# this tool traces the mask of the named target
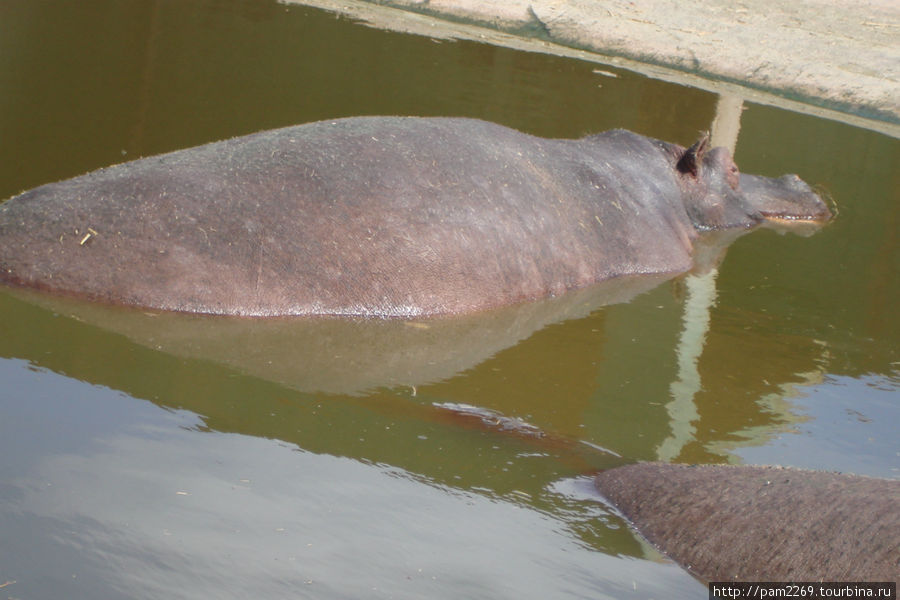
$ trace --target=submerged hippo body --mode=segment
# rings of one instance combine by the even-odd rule
[[[897,581],[900,568],[900,481],[778,467],[705,465],[699,466],[642,462],[601,472],[596,479],[597,488],[628,518],[647,539],[703,581]]]
[[[411,316],[464,313],[552,295],[621,275],[683,272],[691,267],[692,243],[702,229],[751,226],[766,218],[827,219],[828,209],[797,177],[770,180],[739,174],[725,149],[706,150],[704,140],[689,149],[618,130],[574,140],[543,139],[485,122],[470,119],[369,117],[320,122],[260,133],[135,161],[28,191],[0,205],[0,281],[113,303],[187,312],[240,315],[344,315]],[[760,190],[747,196],[742,188]]]

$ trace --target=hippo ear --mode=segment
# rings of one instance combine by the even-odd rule
[[[691,147],[686,150],[677,163],[677,168],[679,172],[697,177],[699,173],[703,158],[709,146],[709,132],[703,132],[700,137]]]

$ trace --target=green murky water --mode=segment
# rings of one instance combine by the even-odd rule
[[[810,238],[761,229],[735,241],[718,270],[625,291],[619,288],[448,323],[258,323],[137,314],[69,303],[52,305],[0,291],[0,584],[13,598],[570,598],[692,598],[704,593],[702,586],[641,543],[592,491],[590,472],[634,460],[776,463],[900,478],[896,425],[900,409],[900,313],[898,307],[900,141],[876,133],[772,108],[747,104],[735,155],[743,171],[772,175],[791,171],[827,190],[839,207],[838,220]],[[439,41],[371,29],[321,11],[265,1],[92,1],[73,3],[6,0],[0,4],[0,197],[117,162],[259,130],[325,118],[364,114],[462,115],[491,120],[544,136],[571,137],[617,126],[687,144],[714,119],[716,96],[614,69],[571,60],[464,42]]]

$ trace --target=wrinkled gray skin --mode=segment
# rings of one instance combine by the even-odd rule
[[[470,119],[369,117],[320,122],[260,133],[119,165],[28,191],[0,205],[0,282],[108,302],[164,310],[233,315],[354,315],[400,317],[465,313],[558,294],[621,275],[681,272],[690,269],[693,240],[704,229],[753,226],[766,218],[825,220],[831,215],[820,199],[795,176],[777,181],[740,175],[724,148],[707,151],[705,139],[689,149],[618,130],[574,140],[541,139],[490,123]]]
[[[654,463],[642,463],[606,470],[596,477],[597,487],[637,528],[643,536],[703,581],[766,581],[799,582],[828,581],[897,581],[900,571],[900,481],[778,467],[704,465],[700,466]]]

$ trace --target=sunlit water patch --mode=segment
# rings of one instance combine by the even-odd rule
[[[362,598],[687,598],[697,593],[700,585],[671,563],[610,555],[591,548],[573,534],[564,509],[557,517],[523,503],[450,488],[394,467],[305,451],[292,444],[249,436],[207,431],[201,417],[185,411],[168,411],[107,388],[93,386],[13,360],[2,360],[0,451],[22,460],[4,462],[0,499],[0,530],[17,544],[0,546],[1,577],[14,582],[8,591],[16,597],[119,598]],[[549,493],[566,497],[578,528],[603,526],[608,513],[590,496],[588,479],[578,482],[579,494],[568,493],[567,483]]]
[[[806,389],[802,396],[794,400],[794,410],[800,417],[794,427],[761,446],[742,447],[734,452],[746,463],[759,464],[779,464],[805,468],[838,471],[881,477],[900,478],[900,442],[898,442],[896,417],[900,408],[900,379],[874,375],[856,378],[844,376],[828,376],[823,383]]]

